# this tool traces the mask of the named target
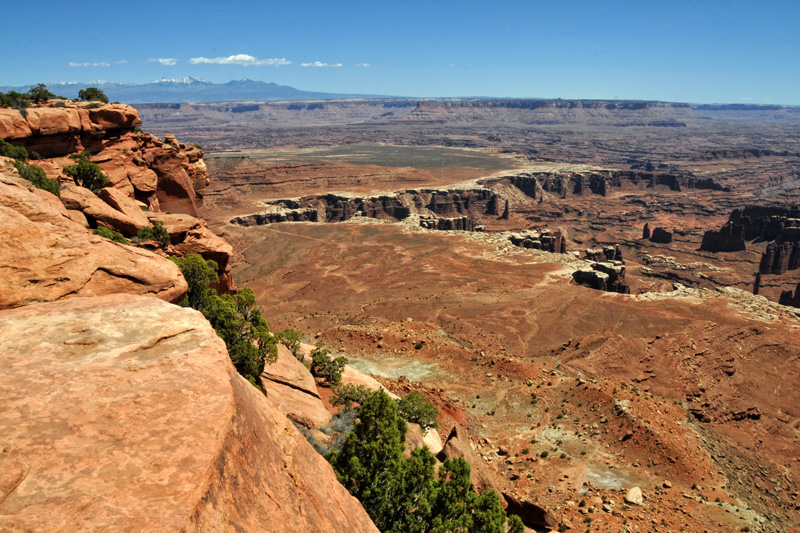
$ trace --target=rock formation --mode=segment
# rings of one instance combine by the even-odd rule
[[[522,232],[517,232],[509,234],[509,239],[513,245],[525,248],[547,251],[553,253],[566,253],[566,245],[565,240],[561,232],[557,231],[553,233],[547,229],[539,231],[535,230],[530,230]]]
[[[135,236],[140,229],[151,224],[149,215],[156,213],[182,214],[193,217],[195,229],[190,233],[170,234],[174,248],[168,252],[178,255],[195,252],[219,263],[220,288],[226,291],[233,290],[229,261],[233,249],[207,230],[196,209],[209,182],[202,151],[194,145],[183,145],[169,134],[163,142],[154,136],[137,131],[141,122],[134,108],[119,104],[94,107],[90,104],[68,102],[62,107],[30,107],[25,118],[16,109],[0,109],[0,137],[46,159],[34,161],[49,177],[62,183],[62,200],[72,218],[84,222],[91,230],[101,225],[130,237]],[[96,196],[86,189],[76,186],[62,173],[63,167],[75,163],[67,156],[85,150],[89,152],[91,161],[98,164],[110,180],[110,184]]]
[[[455,230],[460,231],[475,231],[475,224],[471,219],[465,216],[449,218],[441,218],[433,216],[424,216],[420,216],[420,226],[427,229],[451,231]]]
[[[791,290],[782,291],[779,300],[779,304],[783,305],[800,308],[800,283],[798,283],[796,287],[793,295]]]
[[[303,197],[298,200],[284,199],[272,202],[267,210],[255,214],[239,216],[231,219],[230,223],[244,226],[261,225],[279,222],[308,221],[342,222],[358,216],[387,220],[404,220],[414,213],[421,214],[421,226],[431,229],[475,231],[474,216],[479,215],[497,215],[496,207],[501,197],[487,189],[478,188],[471,190],[442,190],[430,189],[402,191],[392,195],[368,196],[362,197],[331,194]]]
[[[442,449],[436,456],[442,463],[447,459],[463,458],[471,466],[471,485],[473,490],[479,494],[491,489],[497,490],[496,481],[494,475],[481,458],[472,448],[465,431],[457,426],[454,426],[446,440]]]
[[[654,243],[668,244],[672,242],[672,233],[660,227],[656,227],[652,232],[649,240]]]
[[[700,249],[705,251],[716,252],[732,252],[745,250],[744,226],[732,222],[728,222],[718,231],[709,230],[704,233]]]
[[[275,363],[266,366],[259,380],[266,395],[279,410],[290,419],[310,429],[321,427],[327,424],[331,419],[331,415],[320,398],[314,379],[308,369],[283,345],[279,345],[278,352],[278,358]]]
[[[648,223],[645,223],[642,234],[642,239],[649,239],[651,235],[651,230]]]
[[[782,227],[775,241],[768,244],[762,256],[759,268],[759,272],[763,274],[782,274],[786,271],[800,269],[800,219],[792,219],[791,223],[797,221],[798,226],[788,227]]]
[[[607,245],[600,248],[590,248],[585,250],[585,255],[587,260],[596,262],[611,261],[616,261],[623,262],[622,253],[618,245]]]
[[[517,496],[507,493],[501,494],[507,505],[506,511],[509,515],[513,514],[519,516],[528,527],[553,529],[557,527],[557,521],[553,515],[542,507]]]
[[[165,258],[143,249],[119,244],[93,234],[79,223],[74,221],[69,211],[55,195],[34,188],[27,180],[19,178],[12,166],[6,164],[5,168],[0,168],[0,231],[3,235],[3,244],[0,248],[0,278],[4,279],[0,294],[0,309],[12,308],[35,302],[51,301],[78,296],[96,296],[118,292],[153,295],[171,302],[177,302],[185,296],[187,286],[176,265]]]
[[[709,178],[700,178],[687,171],[677,172],[652,172],[636,170],[614,170],[599,169],[590,171],[574,172],[527,172],[514,176],[484,180],[480,183],[488,183],[496,181],[507,181],[532,198],[537,199],[542,197],[544,191],[564,198],[589,193],[607,197],[611,189],[631,186],[646,187],[667,186],[670,190],[679,191],[685,188],[692,189],[705,189],[727,191],[731,189],[722,186]]]
[[[147,297],[119,294],[32,305],[0,312],[0,383],[8,384],[0,397],[0,433],[3,439],[0,475],[0,529],[15,531],[86,530],[221,531],[233,528],[244,531],[377,531],[360,504],[338,482],[329,464],[312,448],[298,430],[260,392],[236,373],[223,343],[200,313]]]

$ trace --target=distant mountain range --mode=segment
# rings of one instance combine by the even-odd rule
[[[216,84],[200,78],[187,77],[175,79],[162,78],[154,82],[145,84],[98,82],[83,83],[79,82],[60,82],[47,84],[47,89],[58,95],[72,99],[77,98],[79,90],[89,87],[96,87],[104,91],[110,100],[127,104],[146,103],[211,103],[220,102],[336,99],[362,97],[369,98],[377,95],[357,95],[304,91],[288,86],[246,79],[232,81],[222,84]],[[0,87],[0,92],[16,91],[25,93],[31,86],[13,87]]]

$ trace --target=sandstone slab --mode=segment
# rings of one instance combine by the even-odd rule
[[[108,228],[128,236],[136,235],[141,226],[141,220],[133,219],[121,211],[117,210],[86,188],[73,185],[66,185],[61,192],[61,200],[67,208],[81,211],[87,217]]]
[[[120,294],[96,298],[81,298],[35,305],[0,312],[0,455],[0,531],[110,530],[149,531],[377,531],[359,503],[338,483],[330,466],[264,396],[235,372],[223,343],[200,313],[151,298]]]

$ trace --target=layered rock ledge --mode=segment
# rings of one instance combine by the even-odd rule
[[[97,296],[120,292],[156,296],[166,301],[177,302],[186,295],[187,285],[177,266],[167,259],[147,250],[119,244],[93,234],[74,219],[74,211],[68,210],[56,196],[35,188],[27,181],[19,177],[11,167],[0,161],[0,232],[3,236],[3,244],[0,249],[0,309],[12,308],[36,302],[50,301],[79,296]]]
[[[0,530],[41,531],[57,530],[214,531],[377,531],[358,502],[336,481],[333,470],[294,427],[265,397],[235,372],[222,341],[199,313],[149,297],[119,294],[32,305],[0,312],[0,484]]]

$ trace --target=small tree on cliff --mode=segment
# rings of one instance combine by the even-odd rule
[[[456,531],[466,533],[505,533],[506,516],[496,492],[491,490],[479,496],[470,489],[470,465],[463,459],[447,460],[440,469],[438,480],[435,475],[435,460],[428,448],[417,448],[407,460],[402,457],[407,426],[405,422],[397,413],[396,403],[381,389],[367,396],[362,405],[359,421],[348,435],[341,450],[329,452],[326,457],[332,465],[340,482],[360,501],[378,528],[385,532],[443,533]],[[522,533],[522,522],[517,518],[508,519],[509,532]]]
[[[210,285],[218,280],[217,265],[214,261],[206,261],[198,254],[189,254],[184,257],[170,257],[180,268],[188,285],[188,293],[181,305],[185,307],[191,307],[203,313],[217,333],[225,342],[230,357],[238,372],[255,386],[265,364],[274,362],[277,357],[277,349],[275,341],[269,331],[268,325],[255,301],[255,295],[251,289],[246,287],[234,294],[219,295]]]
[[[98,101],[104,103],[110,103],[108,98],[101,89],[94,87],[88,87],[88,88],[79,90],[78,96],[81,101]]]
[[[76,185],[87,188],[96,194],[104,187],[111,183],[100,166],[89,160],[89,152],[84,151],[77,154],[73,154],[68,157],[76,161],[75,165],[64,167],[63,171],[67,176],[72,177]]]
[[[28,95],[31,101],[35,104],[40,104],[45,102],[48,100],[56,97],[56,95],[46,89],[46,84],[40,83],[35,86],[30,88],[28,91]]]

